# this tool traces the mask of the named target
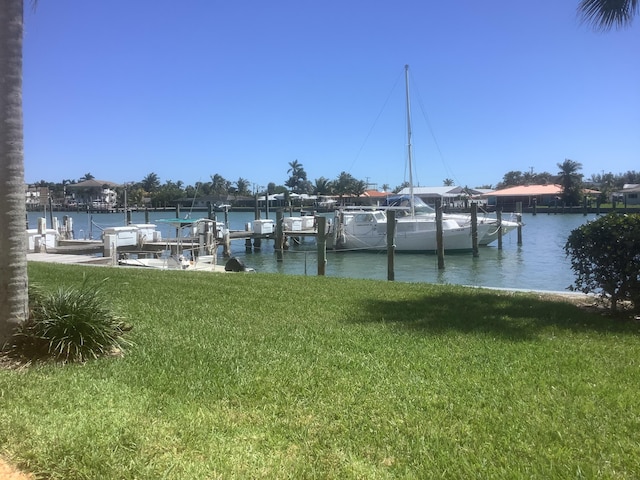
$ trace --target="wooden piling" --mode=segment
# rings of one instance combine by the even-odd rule
[[[259,206],[258,195],[256,192],[255,196],[254,213],[254,219],[259,220],[260,218],[260,213]]]
[[[326,252],[326,240],[327,236],[326,227],[326,217],[320,216],[316,216],[315,220],[317,227],[316,239],[317,247],[317,272],[318,276],[323,276],[325,275],[327,259]]]
[[[478,236],[477,213],[477,203],[471,203],[471,227],[472,245],[472,249],[473,257],[478,257],[479,253],[478,246]]]
[[[517,228],[517,245],[521,246],[522,244],[522,202],[517,202],[516,205],[516,220],[518,225]]]
[[[180,217],[180,204],[177,204],[175,212],[175,217],[179,219]],[[180,235],[180,231],[179,227],[176,227],[175,232],[175,236],[177,239]]]
[[[226,230],[223,237],[223,256],[226,257],[230,257],[231,255],[231,249],[230,242],[231,244],[230,231]]]
[[[438,263],[438,269],[441,270],[445,268],[444,257],[443,227],[443,216],[441,199],[436,199],[436,240]]]
[[[496,211],[497,224],[498,232],[498,250],[502,250],[503,245],[503,241],[502,220],[502,210],[500,209]]]
[[[394,281],[395,277],[394,269],[395,249],[395,234],[396,220],[395,216],[396,212],[393,210],[387,210],[387,229],[386,233],[387,245],[387,277],[388,281]]]
[[[283,220],[284,216],[282,208],[276,211],[276,244],[275,248],[276,252],[276,257],[278,262],[283,262],[284,237],[284,224]]]

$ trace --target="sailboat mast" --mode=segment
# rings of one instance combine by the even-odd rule
[[[406,101],[407,126],[408,146],[408,156],[409,178],[410,206],[410,211],[412,217],[415,213],[414,199],[413,182],[412,150],[412,140],[411,117],[409,85],[409,65],[405,65],[405,79]]]

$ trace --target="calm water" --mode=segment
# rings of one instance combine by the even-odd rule
[[[566,239],[572,230],[589,220],[596,219],[595,215],[584,216],[580,214],[536,215],[524,214],[523,245],[518,246],[516,232],[511,233],[503,239],[503,249],[499,250],[494,246],[480,248],[479,257],[475,258],[469,253],[446,255],[444,270],[438,271],[436,255],[423,254],[397,254],[395,260],[395,280],[402,282],[421,282],[459,284],[503,288],[562,291],[574,282],[574,277],[563,249]],[[300,245],[294,246],[283,254],[283,262],[277,262],[273,241],[262,241],[262,248],[255,252],[245,252],[244,241],[232,241],[232,254],[260,272],[302,275],[317,275],[317,265],[314,239],[307,239]],[[348,277],[387,280],[387,262],[386,253],[327,251],[326,276]],[[53,212],[61,223],[64,214],[73,217],[75,238],[100,238],[102,228],[125,225],[124,214],[80,214],[65,212]],[[228,215],[230,228],[240,230],[255,217],[253,212],[233,212]],[[42,213],[29,212],[29,228],[35,228]],[[163,238],[175,237],[175,230],[163,225],[158,227],[162,232]],[[132,212],[132,223],[144,223],[145,217],[143,212]],[[150,212],[150,222],[161,218],[171,218],[173,214]],[[193,218],[201,217],[202,213],[194,213]],[[219,263],[225,263],[221,256]],[[50,227],[48,212],[47,223]],[[223,218],[219,213],[218,220]],[[276,219],[273,213],[270,218]]]

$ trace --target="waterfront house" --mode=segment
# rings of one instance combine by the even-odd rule
[[[84,209],[96,211],[110,211],[116,209],[117,195],[115,188],[119,185],[109,181],[90,179],[78,183],[74,183],[66,185],[67,192],[71,192],[73,198],[79,209]]]
[[[468,202],[471,197],[478,198],[479,203],[485,203],[478,196],[484,192],[482,191],[459,186],[431,186],[425,187],[419,186],[413,188],[413,194],[418,197],[426,203],[430,205],[435,205],[436,201],[440,199],[443,208],[459,208],[468,206]],[[407,186],[397,193],[400,195],[410,195],[410,189]]]
[[[508,187],[481,195],[487,199],[488,205],[504,211],[515,211],[517,203],[521,202],[523,208],[532,208],[535,206],[560,206],[563,192],[563,186],[556,184],[546,184],[542,185],[523,185]],[[601,192],[584,188],[583,193],[592,197],[597,195]]]
[[[640,184],[624,184],[622,190],[616,192],[614,195],[623,202],[625,206],[630,205],[640,205]]]

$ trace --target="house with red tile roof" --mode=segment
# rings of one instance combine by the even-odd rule
[[[547,184],[543,185],[524,185],[508,187],[503,189],[497,190],[481,195],[481,197],[487,199],[488,205],[508,211],[515,210],[516,203],[521,202],[523,208],[530,208],[536,205],[540,206],[547,205],[559,205],[563,190],[562,186],[557,184]],[[599,194],[598,191],[584,189],[585,194]]]

